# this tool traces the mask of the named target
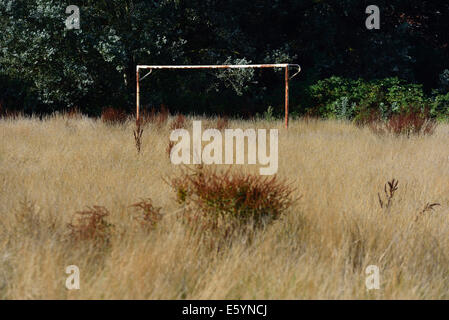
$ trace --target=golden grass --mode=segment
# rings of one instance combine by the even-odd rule
[[[55,116],[41,121],[34,119],[0,120],[0,299],[322,299],[449,299],[449,150],[447,146],[449,125],[440,125],[434,135],[414,137],[376,136],[368,129],[337,121],[292,121],[288,131],[283,130],[281,122],[229,121],[228,126],[234,128],[279,128],[279,177],[289,179],[302,197],[282,218],[255,234],[252,243],[235,241],[232,246],[218,252],[203,247],[200,235],[188,232],[177,217],[180,209],[175,195],[163,179],[177,173],[179,168],[171,164],[166,152],[168,144],[170,123],[154,128],[149,124],[144,127],[141,153],[137,155],[133,135],[134,123],[130,121],[116,127],[87,118],[77,119]],[[110,213],[106,220],[114,225],[108,246],[103,248],[86,243],[75,245],[66,239],[71,232],[67,226],[75,213],[93,205],[104,206]],[[141,228],[130,206],[145,198],[151,198],[155,207],[162,207],[163,219],[152,230]],[[80,269],[81,290],[66,290],[65,267],[76,264]],[[384,196],[384,184],[394,178],[400,182],[388,209],[379,207],[378,193]],[[368,291],[365,286],[367,265],[379,265],[381,289]],[[236,166],[234,170],[257,173],[259,166]],[[216,119],[203,119],[203,126],[215,127]],[[437,202],[442,205],[423,212],[427,204]],[[190,131],[192,118],[188,118],[185,124]]]

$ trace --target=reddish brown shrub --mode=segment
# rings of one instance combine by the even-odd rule
[[[391,133],[397,135],[404,135],[408,137],[412,135],[429,135],[433,134],[437,125],[437,122],[429,117],[428,112],[424,112],[410,111],[410,112],[393,115],[386,121],[381,121],[378,117],[374,117],[367,122],[368,126],[374,133],[382,135],[382,134]]]
[[[162,218],[162,214],[160,213],[161,209],[160,207],[155,207],[152,202],[152,200],[148,198],[149,199],[143,199],[139,202],[132,205],[133,208],[138,209],[138,215],[135,216],[135,219],[140,223],[143,228],[147,230],[152,229],[159,223]]]
[[[267,178],[261,176],[228,171],[220,173],[213,170],[200,168],[183,171],[181,175],[172,179],[170,183],[176,193],[178,203],[186,205],[182,219],[191,227],[202,232],[219,234],[227,237],[236,231],[248,230],[248,228],[261,227],[281,216],[283,212],[291,206],[295,200],[291,197],[294,189],[284,182],[279,180],[275,176]]]
[[[71,223],[67,224],[70,231],[70,235],[69,233],[70,240],[77,242],[82,241],[91,241],[95,245],[101,245],[108,244],[112,233],[113,225],[106,221],[106,217],[109,216],[109,211],[105,207],[99,206],[92,206],[83,211],[76,212]]]
[[[424,134],[433,134],[436,126],[436,121],[427,117],[426,115],[416,112],[408,112],[410,113],[396,115],[392,116],[389,120],[386,125],[387,130],[397,135],[404,134],[408,136],[413,134],[417,135]]]
[[[157,111],[153,106],[150,111],[143,110],[142,115],[143,120],[143,124],[151,124],[155,125],[159,128],[161,128],[167,122],[169,115],[170,114],[168,109],[162,104],[159,111]]]
[[[144,125],[149,124],[147,123],[152,123],[154,120],[156,112],[154,107],[149,110],[148,112],[148,109],[143,109],[141,112],[141,124]]]
[[[117,109],[110,107],[108,107],[102,110],[101,119],[104,123],[112,125],[119,124],[123,124],[126,120],[127,119],[127,115],[125,111]]]

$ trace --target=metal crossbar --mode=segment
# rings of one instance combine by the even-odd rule
[[[289,97],[289,80],[296,76],[302,70],[298,64],[289,64],[285,63],[283,64],[261,64],[239,65],[137,65],[136,72],[136,119],[137,123],[140,123],[140,81],[147,77],[147,76],[151,74],[153,69],[231,69],[254,68],[285,68],[285,127],[288,128],[288,119]],[[150,71],[140,79],[140,69],[149,69]],[[295,68],[297,72],[290,77],[289,74],[289,68]]]

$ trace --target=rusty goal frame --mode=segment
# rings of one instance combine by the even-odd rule
[[[140,124],[140,81],[146,77],[151,74],[153,69],[227,69],[250,68],[285,68],[285,128],[288,128],[288,119],[289,97],[289,81],[298,74],[302,70],[298,64],[290,64],[284,63],[282,64],[260,64],[238,65],[137,65],[136,72],[136,123]],[[149,72],[140,79],[140,70],[149,69]],[[289,71],[290,68],[295,68],[296,72],[290,78]]]

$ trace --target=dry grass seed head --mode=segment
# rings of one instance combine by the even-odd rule
[[[392,179],[392,180],[387,182],[384,186],[384,191],[386,199],[385,198],[386,204],[383,200],[378,192],[378,197],[379,203],[381,208],[388,208],[391,206],[393,197],[395,193],[398,189],[398,180]],[[387,191],[387,187],[388,185],[388,189]]]
[[[425,213],[428,212],[434,211],[434,207],[439,206],[441,205],[438,203],[428,203],[424,206],[423,210],[421,210],[415,218],[415,221],[418,221],[419,218],[423,216],[424,216]]]

